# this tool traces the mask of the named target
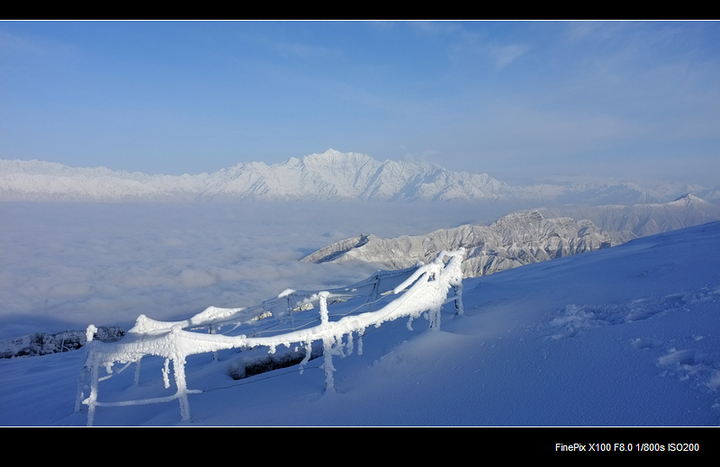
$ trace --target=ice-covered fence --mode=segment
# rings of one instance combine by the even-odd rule
[[[276,296],[257,305],[244,308],[222,308],[211,306],[201,312],[186,320],[169,322],[154,320],[142,314],[137,318],[135,325],[129,332],[139,334],[148,334],[167,331],[178,325],[183,329],[195,329],[206,328],[213,331],[223,327],[232,326],[236,327],[253,323],[271,317],[281,321],[288,319],[292,321],[294,312],[319,306],[319,291],[307,291],[288,289]],[[328,298],[329,303],[345,300],[356,297],[367,297],[367,304],[371,308],[381,295],[388,293],[414,273],[424,263],[420,263],[410,268],[391,271],[378,271],[366,279],[355,284],[339,288],[324,290],[329,293]]]
[[[188,395],[203,391],[187,389],[185,373],[186,358],[191,355],[214,352],[225,349],[267,347],[272,355],[281,344],[289,348],[293,343],[305,344],[306,358],[300,363],[301,369],[310,358],[312,342],[322,341],[323,349],[326,390],[334,391],[332,355],[345,348],[352,352],[352,334],[363,335],[366,328],[405,317],[409,318],[408,326],[423,313],[428,312],[431,329],[439,330],[441,306],[447,302],[449,289],[454,289],[455,295],[452,299],[461,315],[462,260],[465,252],[462,248],[452,252],[441,251],[433,262],[404,270],[401,275],[388,272],[382,279],[376,276],[350,287],[317,292],[287,291],[257,307],[231,309],[209,308],[188,320],[173,322],[159,322],[141,315],[134,326],[120,342],[108,343],[93,340],[95,326],[89,325],[87,332],[86,358],[78,387],[77,410],[83,404],[88,406],[88,426],[93,424],[96,407],[147,404],[179,400],[182,421],[190,419]],[[163,374],[165,387],[169,388],[170,363],[172,363],[174,380],[177,389],[174,395],[158,398],[119,402],[98,402],[99,369],[104,366],[109,376],[115,363],[125,364],[121,371],[133,362],[138,363],[144,356],[158,356],[165,359]],[[188,329],[254,322],[266,312],[291,315],[294,309],[315,303],[319,306],[320,323],[315,326],[265,337],[192,332]],[[340,300],[361,295],[372,297],[387,292],[379,285],[394,278],[399,283],[390,289],[397,298],[376,311],[368,311],[331,321],[327,307],[330,300]],[[84,397],[84,378],[90,376],[88,397]],[[342,342],[347,335],[347,344]]]

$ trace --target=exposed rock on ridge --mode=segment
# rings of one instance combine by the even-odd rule
[[[370,235],[363,235],[343,240],[321,249],[302,259],[305,263],[338,262],[355,260],[376,263],[388,268],[397,269],[409,267],[419,261],[428,262],[441,250],[452,250],[461,246],[468,250],[463,265],[463,273],[465,277],[483,276],[527,264],[609,247],[617,244],[608,233],[598,228],[590,220],[576,222],[569,218],[546,219],[537,211],[524,211],[505,216],[488,226],[466,225],[455,228],[438,230],[426,235],[401,237],[385,239]]]

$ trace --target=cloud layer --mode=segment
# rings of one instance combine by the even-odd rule
[[[272,297],[287,288],[312,289],[349,284],[364,278],[376,269],[373,265],[319,265],[300,263],[299,259],[317,249],[335,241],[360,233],[375,233],[381,236],[422,233],[478,219],[485,214],[466,205],[448,204],[441,209],[426,204],[356,203],[248,203],[227,204],[65,203],[3,203],[0,207],[0,337],[4,339],[40,331],[57,332],[68,329],[84,329],[88,324],[128,326],[141,313],[157,319],[184,319],[211,305],[226,307],[250,306]]]

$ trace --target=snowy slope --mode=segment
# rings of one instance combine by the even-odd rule
[[[557,184],[539,184],[528,186],[511,186],[487,175],[453,171],[423,162],[378,161],[364,154],[340,152],[329,148],[325,153],[308,155],[300,159],[293,157],[282,163],[268,165],[262,162],[243,163],[212,173],[176,176],[120,172],[102,168],[72,168],[53,163],[37,161],[0,160],[0,198],[4,201],[91,201],[170,201],[255,199],[266,200],[348,200],[499,201],[537,205],[553,204],[615,204],[660,203],[669,201],[668,195],[683,187],[667,187],[662,193],[625,182],[605,182]],[[695,186],[693,190],[712,195],[712,190]]]
[[[720,222],[712,223],[634,240],[619,246],[532,264],[488,276],[464,280],[465,316],[455,316],[455,307],[444,307],[440,331],[430,331],[418,320],[410,331],[404,321],[396,321],[368,331],[363,338],[363,353],[334,359],[336,392],[324,393],[323,356],[310,361],[302,375],[293,366],[239,380],[232,379],[230,364],[239,354],[222,354],[216,363],[209,355],[187,360],[188,387],[203,391],[189,398],[193,426],[228,425],[339,425],[606,426],[680,426],[720,424],[720,279]],[[85,425],[86,413],[74,413],[76,380],[84,352],[0,360],[0,425]],[[97,409],[95,425],[176,425],[181,422],[177,401],[158,404]],[[132,370],[107,381],[101,396],[105,400],[129,400],[163,393],[162,361],[145,363],[139,386],[132,385]]]
[[[702,224],[720,219],[720,208],[689,193],[672,201],[665,203],[637,204],[629,205],[607,205],[588,207],[571,206],[548,208],[541,208],[537,210],[547,217],[568,216],[576,220],[587,219],[609,232],[617,232],[621,237],[628,238],[640,237]]]

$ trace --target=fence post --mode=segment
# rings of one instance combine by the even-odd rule
[[[429,327],[431,330],[436,331],[440,329],[441,311],[441,307],[435,307],[428,311],[429,317],[430,322]]]
[[[181,356],[174,359],[173,360],[174,375],[177,388],[177,395],[179,402],[181,414],[181,419],[184,421],[188,421],[191,419],[187,387],[184,368],[185,364],[185,358]]]
[[[142,357],[141,357],[135,362],[135,366],[134,383],[137,386],[139,383],[141,367],[141,361]]]
[[[294,332],[296,330],[295,325],[293,313],[293,310],[291,304],[291,294],[287,294],[287,311],[290,317],[292,328]]]
[[[91,377],[90,388],[90,392],[89,396],[86,400],[86,404],[88,405],[88,415],[87,426],[91,426],[93,425],[96,406],[95,402],[97,401],[98,385],[98,379],[99,367],[94,361],[90,370]]]
[[[214,324],[210,324],[208,328],[208,333],[212,335],[216,334],[216,330]],[[218,353],[217,351],[213,351],[213,361],[218,361],[219,357],[218,358]]]
[[[464,307],[462,299],[463,287],[461,280],[459,283],[453,286],[453,290],[455,295],[455,306],[458,311],[457,312],[458,315],[463,316],[464,314]]]
[[[319,303],[321,322],[323,325],[328,324],[329,321],[327,305],[327,298],[330,292],[324,291],[318,293],[319,299]]]
[[[85,343],[86,356],[84,365],[78,380],[78,384],[75,410],[80,411],[82,402],[88,404],[88,418],[87,425],[92,426],[94,418],[95,406],[95,401],[97,400],[98,380],[98,365],[91,357],[92,349],[92,342],[97,329],[94,325],[90,324],[86,330],[86,345]],[[85,383],[85,377],[89,369],[91,377],[90,386],[90,393],[86,401],[81,400],[83,395],[83,390]],[[87,367],[88,362],[92,362],[90,368]]]
[[[326,380],[326,392],[330,392],[334,391],[334,384],[333,373],[335,369],[332,362],[332,349],[333,339],[327,335],[322,338],[323,344],[323,353],[324,361],[321,367],[324,368]],[[319,298],[320,316],[322,325],[326,325],[329,323],[329,319],[327,307],[327,297],[329,296],[329,292],[323,291],[318,294]]]
[[[368,311],[371,312],[374,310],[374,305],[376,300],[380,282],[380,278],[379,274],[375,274],[375,280],[373,286],[373,288],[370,295]]]
[[[172,330],[173,340],[172,344],[174,348],[174,354],[172,358],[174,377],[177,389],[176,396],[178,397],[181,414],[181,419],[184,421],[190,421],[190,411],[185,371],[185,356],[179,352],[177,343],[181,336],[182,329],[179,325],[175,325]]]
[[[87,373],[87,368],[83,367],[78,377],[76,395],[75,412],[80,412],[82,403],[84,386]]]

